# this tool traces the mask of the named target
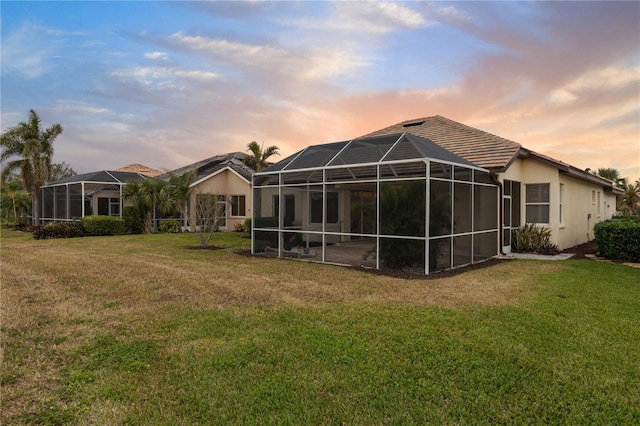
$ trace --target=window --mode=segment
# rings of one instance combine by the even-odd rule
[[[595,205],[596,201],[596,199],[595,190],[592,190],[591,199],[592,197],[592,205]]]
[[[600,215],[601,213],[601,204],[600,191],[598,191],[597,194],[597,214]]]
[[[526,222],[528,223],[549,224],[549,209],[550,205],[549,200],[549,183],[543,184],[526,184]]]
[[[322,223],[322,218],[323,196],[322,192],[310,192],[310,205],[311,223]],[[338,223],[338,192],[327,192],[327,210],[326,223]]]
[[[230,195],[231,215],[233,217],[242,217],[246,216],[246,195]]]
[[[560,183],[559,186],[559,222],[561,225],[564,224],[563,210],[564,198],[564,184]]]
[[[120,202],[119,198],[110,197],[98,197],[98,215],[111,216],[120,216]]]

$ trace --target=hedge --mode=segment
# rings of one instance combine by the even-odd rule
[[[600,254],[606,258],[637,262],[640,262],[640,221],[634,220],[608,220],[596,224],[594,227],[595,238]]]
[[[35,225],[30,228],[33,235],[34,239],[39,240],[48,239],[67,238],[82,237],[85,235],[82,222],[76,221],[71,222],[61,222],[44,225]]]
[[[120,218],[109,216],[100,216],[96,215],[94,216],[85,216],[82,220],[82,222],[86,235],[93,236],[111,235],[124,234],[125,228],[125,220]]]

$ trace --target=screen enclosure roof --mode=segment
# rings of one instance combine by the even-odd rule
[[[146,177],[138,173],[133,172],[111,171],[95,171],[64,178],[54,182],[47,183],[42,187],[48,187],[71,184],[82,183],[119,184],[124,184],[136,181],[144,180]]]
[[[428,159],[483,170],[485,170],[459,156],[441,147],[428,139],[408,133],[399,133],[388,135],[370,137],[310,146],[256,173],[258,175],[299,170],[361,165],[412,160]]]

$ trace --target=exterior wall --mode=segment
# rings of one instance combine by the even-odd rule
[[[236,224],[243,224],[246,218],[252,216],[252,193],[250,184],[231,170],[227,169],[215,175],[210,177],[194,186],[190,200],[189,211],[194,213],[195,209],[196,196],[199,194],[210,194],[225,195],[227,200],[226,219],[226,227],[221,230],[234,230]],[[230,197],[236,195],[244,195],[246,208],[245,215],[235,217],[231,215]]]
[[[558,169],[532,159],[517,159],[500,178],[522,182],[521,211],[521,223],[526,223],[526,184],[549,184],[549,224],[539,224],[550,228],[552,242],[558,245],[561,250],[593,240],[593,226],[597,223],[610,218],[616,213],[616,199],[613,193],[605,193],[603,187],[559,173]],[[562,222],[560,219],[561,183],[563,187],[562,194]]]

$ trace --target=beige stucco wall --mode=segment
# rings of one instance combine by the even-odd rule
[[[243,224],[246,218],[252,216],[252,200],[251,185],[245,180],[237,174],[229,169],[225,169],[216,174],[196,183],[193,187],[190,203],[189,210],[191,212],[195,211],[196,196],[199,194],[210,194],[225,195],[227,200],[230,201],[230,196],[239,195],[245,195],[246,209],[245,216],[235,217],[231,216],[231,207],[228,203],[226,211],[227,215],[226,221],[227,227],[222,229],[232,231],[237,223]]]
[[[517,159],[504,174],[499,175],[502,182],[506,179],[521,182],[521,223],[525,223],[526,213],[526,184],[535,184],[550,183],[550,215],[549,224],[539,224],[550,227],[552,234],[552,241],[562,249],[568,248],[594,239],[593,230],[594,224],[610,218],[615,212],[616,205],[615,196],[611,193],[605,193],[602,186],[597,185],[562,174],[555,168],[533,159]],[[563,190],[562,223],[560,223],[560,184],[564,185]]]

